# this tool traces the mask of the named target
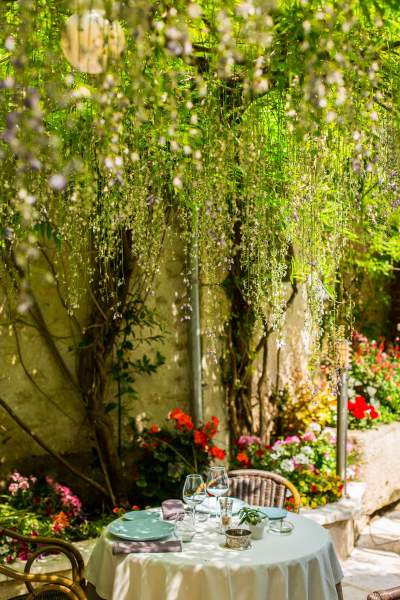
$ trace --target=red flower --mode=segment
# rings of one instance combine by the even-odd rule
[[[255,455],[258,457],[262,457],[264,454],[264,450],[262,449],[258,449],[257,451],[256,449]]]
[[[136,510],[140,510],[140,507],[137,505],[132,505],[131,508],[131,510],[135,511]]]
[[[152,424],[150,428],[149,429],[149,433],[158,433],[160,430],[159,426],[156,424]]]
[[[205,434],[211,438],[212,438],[216,435],[218,428],[219,424],[219,420],[216,416],[212,416],[210,420],[204,424],[202,430]]]
[[[239,463],[243,463],[244,465],[248,465],[250,462],[249,458],[246,453],[247,452],[241,451],[243,452],[238,453],[236,457],[236,459]]]
[[[181,429],[185,428],[191,431],[194,427],[191,417],[180,409],[175,409],[169,413],[169,418],[175,420],[177,429]]]
[[[220,460],[224,460],[226,455],[225,451],[222,449],[216,446],[213,446],[210,450],[210,454],[215,458]]]
[[[194,433],[194,443],[201,446],[204,450],[206,448],[208,440],[207,435],[201,430],[195,430]]]
[[[352,412],[352,413],[355,418],[360,420],[365,418],[365,409],[358,407],[356,407]]]
[[[117,514],[119,513],[121,509],[118,507],[114,507],[112,510],[113,513]]]
[[[365,412],[369,409],[369,405],[366,401],[365,397],[359,395],[355,397],[354,401],[348,401],[348,408],[349,410],[355,418],[360,420],[365,418]]]
[[[317,485],[313,483],[312,485],[311,483],[310,489],[311,493],[316,493],[320,490],[319,489]]]
[[[369,414],[370,418],[374,420],[378,418],[379,418],[380,415],[379,414],[373,406],[371,406],[369,410]]]

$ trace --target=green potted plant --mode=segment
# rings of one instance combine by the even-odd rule
[[[239,526],[245,523],[248,527],[252,534],[252,539],[256,540],[262,538],[264,533],[264,529],[268,522],[268,517],[263,513],[260,510],[248,507],[243,507],[239,512],[240,521],[239,522]]]

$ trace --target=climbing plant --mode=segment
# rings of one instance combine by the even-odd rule
[[[14,335],[19,357],[23,363],[22,334],[24,327],[35,327],[60,373],[82,405],[102,472],[102,481],[94,481],[85,473],[77,473],[115,501],[127,495],[108,383],[111,373],[119,386],[126,377],[130,359],[120,356],[121,348],[128,343],[126,325],[145,304],[153,288],[166,236],[178,231],[187,254],[198,248],[202,272],[217,287],[223,287],[229,303],[223,371],[232,434],[244,431],[269,436],[275,387],[267,382],[267,365],[272,331],[280,337],[287,311],[300,291],[305,297],[309,330],[314,340],[329,306],[334,327],[348,318],[341,299],[344,286],[342,269],[349,252],[359,255],[377,221],[381,236],[390,227],[397,231],[394,175],[388,177],[388,140],[393,140],[398,116],[398,11],[394,2],[375,0],[343,0],[330,4],[313,0],[263,0],[196,2],[101,1],[10,0],[0,6],[2,23],[0,59],[2,101],[0,105],[1,140],[0,209],[4,319]],[[44,282],[54,290],[70,331],[76,361],[72,367],[49,325],[40,290]],[[100,45],[89,75],[81,65],[82,53],[88,52],[70,30],[72,13],[83,23],[93,9],[100,28]],[[1,406],[18,421],[10,399],[1,399]],[[30,377],[37,392],[52,400]],[[50,451],[43,439],[35,439]]]

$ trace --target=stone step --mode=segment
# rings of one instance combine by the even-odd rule
[[[393,511],[382,517],[375,518],[366,526],[362,530],[359,538],[356,545],[361,548],[365,548],[381,550],[392,552],[400,553],[400,511]]]
[[[355,548],[350,557],[342,563],[344,574],[343,586],[344,600],[366,600],[368,594],[376,590],[380,590],[400,586],[400,556],[394,553],[381,550],[374,550],[367,548]]]

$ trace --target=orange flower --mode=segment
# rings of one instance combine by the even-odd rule
[[[244,465],[248,465],[250,462],[249,458],[246,453],[247,452],[241,451],[243,452],[238,453],[236,457],[237,461],[244,464]]]
[[[53,532],[58,533],[59,533],[65,529],[70,523],[68,516],[62,511],[56,515],[52,517],[53,523],[52,528]]]

